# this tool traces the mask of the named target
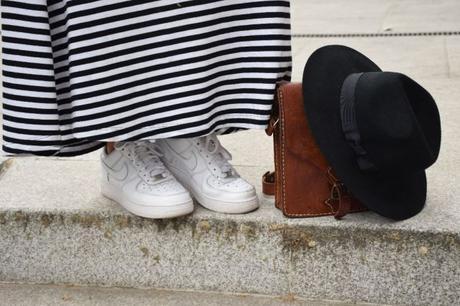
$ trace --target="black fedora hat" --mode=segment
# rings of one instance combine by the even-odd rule
[[[427,184],[425,170],[436,161],[440,150],[441,132],[439,113],[435,101],[427,91],[412,79],[400,73],[382,71],[378,66],[365,56],[357,51],[347,47],[335,45],[321,48],[313,53],[306,64],[303,76],[303,90],[306,115],[313,135],[322,152],[340,179],[351,193],[371,210],[391,219],[400,220],[414,216],[423,209],[426,199]]]

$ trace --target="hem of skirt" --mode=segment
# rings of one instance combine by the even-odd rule
[[[0,157],[8,158],[15,157],[31,157],[35,156],[50,157],[72,157],[87,154],[98,150],[104,146],[108,142],[131,141],[152,140],[168,138],[188,138],[201,137],[216,133],[220,135],[230,134],[246,130],[262,130],[266,129],[267,125],[251,125],[249,128],[247,124],[234,124],[224,125],[205,133],[199,132],[185,134],[183,133],[177,133],[175,136],[173,132],[169,137],[161,137],[161,135],[153,135],[134,139],[124,138],[123,137],[115,139],[93,139],[85,142],[85,139],[81,138],[75,138],[76,141],[80,141],[74,146],[84,147],[81,149],[73,151],[69,149],[72,145],[63,146],[63,147],[52,150],[37,151],[37,146],[30,145],[19,150],[12,148],[8,148],[8,151],[5,151],[5,145],[3,142],[0,151]],[[229,133],[223,133],[218,131],[224,130],[228,130],[230,129],[234,130]]]

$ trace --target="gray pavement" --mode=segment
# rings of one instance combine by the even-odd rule
[[[347,1],[334,0],[291,0],[293,19],[293,34],[319,34],[381,33],[422,32],[455,31],[460,31],[460,8],[457,0],[354,0]]]
[[[132,305],[141,306],[145,305],[178,306],[242,306],[247,305],[258,306],[371,306],[376,304],[361,304],[332,301],[309,300],[291,295],[279,296],[271,296],[240,294],[227,294],[212,292],[188,291],[177,291],[171,290],[149,289],[105,288],[66,286],[11,284],[0,284],[1,305],[31,306],[61,305],[70,306],[74,305],[85,306],[95,306]]]

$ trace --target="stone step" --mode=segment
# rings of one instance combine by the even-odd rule
[[[114,288],[43,285],[13,284],[0,283],[0,298],[3,305],[15,306],[24,305],[44,306],[46,305],[87,306],[99,305],[97,306],[133,305],[190,306],[194,305],[199,306],[239,306],[243,305],[262,306],[306,306],[310,305],[319,306],[371,306],[377,304],[359,304],[336,301],[314,300],[304,299],[293,295],[277,296],[272,296],[248,294],[229,294],[213,292],[187,291],[152,289]]]
[[[429,172],[430,185],[428,206],[419,216],[403,222],[391,222],[370,212],[350,215],[340,222],[330,217],[311,219],[288,219],[275,209],[271,200],[262,198],[262,207],[253,213],[242,215],[224,215],[211,212],[197,205],[194,215],[170,220],[149,220],[136,217],[124,211],[115,203],[100,196],[98,183],[99,165],[97,160],[72,159],[16,158],[4,163],[0,186],[0,281],[122,287],[139,287],[300,296],[305,298],[410,305],[453,305],[459,302],[460,270],[460,235],[457,193],[444,189],[451,184],[448,174],[439,175],[435,170]],[[263,165],[245,166],[240,164],[237,169],[259,188],[259,176],[267,167]],[[227,141],[227,147],[238,149],[237,145],[230,145],[235,139],[246,144],[252,139],[267,139],[257,132],[249,132]]]

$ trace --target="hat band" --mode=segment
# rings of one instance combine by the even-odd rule
[[[340,100],[340,112],[343,132],[348,143],[355,153],[357,163],[361,171],[369,172],[378,170],[377,168],[369,159],[367,151],[361,146],[361,135],[359,131],[356,119],[355,106],[355,91],[359,80],[364,73],[355,73],[349,75],[345,80],[342,86]]]

